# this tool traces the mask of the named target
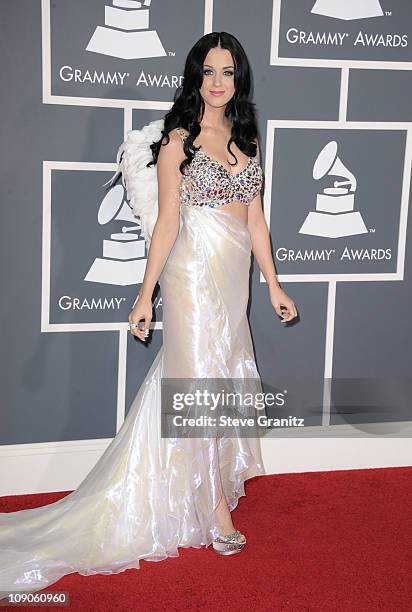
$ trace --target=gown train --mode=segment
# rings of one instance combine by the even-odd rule
[[[223,208],[193,207],[182,204],[179,233],[159,279],[164,313],[163,343],[134,399],[124,423],[101,457],[76,490],[54,503],[38,508],[0,514],[0,590],[37,591],[52,584],[64,575],[75,572],[85,575],[100,573],[111,574],[138,567],[140,559],[155,561],[178,556],[178,547],[207,547],[218,534],[215,508],[223,494],[231,511],[244,493],[245,479],[264,474],[259,438],[236,437],[231,438],[160,438],[160,390],[162,377],[207,378],[248,377],[260,380],[255,361],[246,310],[248,300],[251,241],[247,225]]]

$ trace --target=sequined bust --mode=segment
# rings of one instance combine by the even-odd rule
[[[180,188],[180,198],[182,203],[192,206],[220,207],[233,201],[239,201],[248,206],[261,190],[263,173],[260,165],[257,156],[249,157],[246,167],[239,172],[235,173],[230,172],[219,162],[213,159],[200,149],[196,152],[190,165],[185,167]],[[187,136],[186,132],[180,128],[175,129],[183,141]]]

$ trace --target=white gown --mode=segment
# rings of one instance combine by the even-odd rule
[[[160,389],[162,377],[209,378],[248,377],[260,380],[255,361],[246,310],[248,300],[251,241],[247,225],[222,208],[194,207],[182,203],[180,231],[159,280],[163,302],[164,325],[163,343],[135,398],[123,425],[104,453],[76,490],[55,503],[33,509],[0,514],[0,591],[37,591],[52,584],[65,575],[74,572],[86,575],[100,573],[111,574],[138,567],[140,559],[155,561],[178,556],[178,547],[207,547],[218,534],[218,525],[214,511],[223,493],[232,511],[244,492],[244,480],[264,473],[259,439],[236,436],[232,438],[162,438],[160,431]]]

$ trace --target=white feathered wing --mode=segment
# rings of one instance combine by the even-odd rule
[[[161,138],[165,120],[161,119],[150,122],[142,128],[128,131],[126,139],[119,147],[116,157],[117,169],[114,175],[103,185],[113,185],[121,173],[122,183],[125,188],[128,203],[134,215],[140,219],[141,229],[141,234],[145,239],[148,249],[158,214],[158,185],[156,164],[146,167],[147,163],[153,159],[150,145]]]

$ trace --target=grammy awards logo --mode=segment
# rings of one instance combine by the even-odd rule
[[[309,212],[298,233],[322,237],[333,238],[368,233],[360,212],[354,210],[354,200],[357,184],[355,176],[346,168],[337,155],[337,141],[330,141],[320,152],[313,166],[313,179],[318,180],[326,176],[336,176],[344,178],[343,182],[334,180],[333,187],[324,188],[322,193],[318,193],[316,197],[316,211]]]
[[[350,20],[383,16],[383,12],[379,0],[317,0],[312,8],[311,13],[312,13],[344,20]]]
[[[98,224],[104,225],[114,219],[121,221],[131,222],[132,225],[123,225],[120,233],[112,233],[109,239],[103,240],[103,257],[96,257],[84,280],[93,282],[123,286],[137,284],[143,281],[146,264],[145,252],[146,248],[144,239],[139,237],[133,230],[141,230],[140,221],[134,216],[130,207],[124,198],[124,189],[122,185],[116,185],[107,194],[100,205],[98,213]]]
[[[105,5],[105,26],[97,26],[86,48],[89,51],[123,59],[133,59],[166,56],[166,52],[156,31],[149,29],[149,8],[152,0],[113,0],[113,6]]]

